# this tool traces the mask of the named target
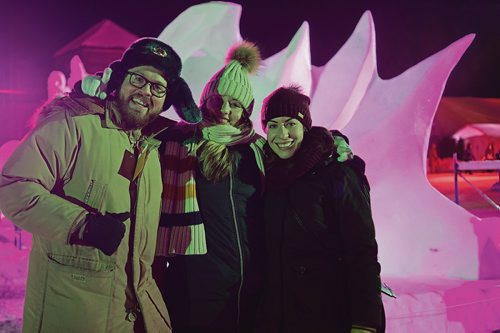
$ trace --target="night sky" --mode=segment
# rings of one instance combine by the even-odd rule
[[[375,21],[379,73],[384,78],[393,77],[468,33],[476,33],[477,37],[452,74],[444,95],[456,96],[500,97],[500,1],[433,1],[428,3],[420,1],[348,1],[275,1],[250,0],[237,2],[244,6],[240,26],[242,36],[259,44],[264,56],[268,57],[284,48],[304,21],[309,21],[313,65],[323,65],[333,56],[348,38],[365,10],[371,10]],[[204,1],[173,0],[153,1],[149,0],[123,1],[33,1],[32,5],[24,1],[3,1],[0,10],[0,90],[21,89],[32,91],[42,88],[52,65],[52,54],[104,18],[108,18],[138,36],[156,36],[179,14],[187,8]],[[17,66],[33,72],[33,80],[18,87],[19,83],[9,80]]]

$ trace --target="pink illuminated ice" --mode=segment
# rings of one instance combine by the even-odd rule
[[[260,131],[259,114],[262,99],[279,85],[293,83],[301,84],[312,98],[311,107],[315,124],[340,129],[351,138],[351,144],[355,152],[367,161],[367,174],[371,182],[373,210],[384,276],[428,276],[473,279],[481,277],[500,278],[500,239],[500,218],[480,219],[450,201],[431,186],[426,178],[425,159],[432,121],[440,98],[449,75],[473,40],[473,35],[466,36],[396,77],[388,80],[381,80],[377,71],[375,30],[371,13],[365,12],[348,41],[325,66],[318,68],[310,64],[309,25],[305,22],[285,49],[264,60],[261,70],[253,79],[256,102],[252,117],[256,130]],[[241,39],[239,24],[241,5],[216,2],[191,7],[165,28],[159,37],[176,48],[183,59],[183,75],[192,88],[195,98],[198,98],[206,81],[222,66],[225,53],[231,44]],[[170,110],[165,116],[172,117]]]

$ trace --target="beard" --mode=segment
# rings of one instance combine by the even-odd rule
[[[117,105],[121,120],[120,127],[125,130],[135,130],[140,129],[144,127],[150,123],[159,116],[162,111],[160,107],[159,110],[153,110],[153,106],[148,102],[148,112],[145,114],[130,109],[129,104],[133,98],[141,95],[134,94],[127,97],[120,96],[117,99]]]

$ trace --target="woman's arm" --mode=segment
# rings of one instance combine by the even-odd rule
[[[340,235],[342,242],[344,260],[347,270],[347,278],[349,290],[348,295],[348,302],[353,328],[377,328],[381,326],[382,316],[382,304],[380,290],[380,265],[377,258],[378,250],[375,234],[375,230],[371,212],[369,190],[366,184],[356,174],[352,169],[345,165],[341,165],[337,170],[341,175],[337,180],[335,186],[341,186],[342,190],[339,200],[338,214]]]

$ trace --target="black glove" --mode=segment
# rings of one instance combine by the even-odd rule
[[[124,213],[110,213],[103,215],[89,214],[87,215],[81,242],[82,245],[92,246],[98,248],[105,254],[109,256],[115,252],[120,244],[124,236],[126,228],[123,222],[130,217],[130,212]]]

